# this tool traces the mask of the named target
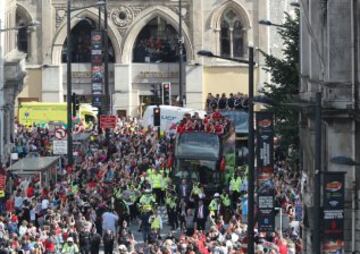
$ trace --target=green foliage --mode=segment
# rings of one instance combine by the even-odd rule
[[[278,32],[283,40],[283,58],[280,59],[261,51],[265,58],[266,66],[266,71],[271,74],[271,82],[264,85],[264,87],[258,92],[273,100],[277,104],[266,107],[275,114],[275,130],[277,135],[280,136],[280,146],[287,151],[289,146],[298,151],[299,139],[299,127],[298,123],[299,119],[299,115],[297,109],[284,104],[294,101],[295,96],[298,94],[299,88],[299,28],[300,14],[299,10],[296,10],[296,15],[293,17],[286,13],[286,19],[282,27],[278,28]]]

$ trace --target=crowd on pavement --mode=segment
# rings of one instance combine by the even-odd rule
[[[212,93],[208,93],[208,94],[205,107],[207,111],[212,111],[214,112],[218,110],[222,111],[223,110],[248,110],[248,96],[239,92],[237,93],[230,93],[228,97],[225,93],[220,94],[216,94],[215,97]]]
[[[58,169],[58,181],[50,186],[43,186],[38,177],[22,179],[2,168],[0,174],[6,174],[11,186],[7,189],[5,197],[0,198],[0,253],[47,253],[52,254],[99,253],[100,249],[105,253],[198,254],[238,254],[247,253],[247,182],[244,168],[235,171],[228,184],[221,192],[208,194],[199,183],[192,183],[185,179],[176,184],[170,176],[174,162],[174,135],[166,133],[159,139],[156,131],[139,125],[136,119],[125,118],[119,120],[116,128],[106,135],[93,132],[89,141],[77,147],[74,167],[67,167],[65,159],[62,167]],[[265,233],[256,231],[256,254],[277,253],[281,254],[301,253],[301,225],[295,218],[294,211],[295,203],[300,197],[299,175],[288,167],[286,161],[276,163],[275,170],[276,202],[290,218],[290,229],[283,232]],[[51,155],[51,140],[53,135],[49,129],[16,127],[15,131],[14,148],[21,158],[32,152],[36,152],[43,156]],[[165,209],[170,230],[164,235],[165,221],[161,213]],[[133,225],[141,232],[142,239],[136,238]],[[213,121],[217,114],[209,115],[208,121]],[[189,121],[187,115],[183,121]]]

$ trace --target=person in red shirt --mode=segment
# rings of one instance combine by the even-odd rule
[[[30,183],[26,191],[26,195],[28,198],[32,198],[34,195],[34,188],[32,183]]]
[[[277,245],[279,249],[279,254],[286,254],[288,253],[287,242],[285,239],[281,238],[278,242]]]
[[[185,120],[184,119],[182,120],[181,121],[177,127],[177,133],[181,134],[185,132]]]
[[[216,121],[215,126],[215,132],[217,135],[221,135],[224,134],[224,126],[222,124],[221,125],[219,121]]]

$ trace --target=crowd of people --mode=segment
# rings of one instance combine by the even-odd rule
[[[247,251],[247,182],[244,168],[237,170],[225,188],[217,193],[207,193],[205,186],[182,179],[177,185],[171,175],[174,159],[174,135],[165,133],[161,138],[157,138],[157,132],[149,128],[142,128],[135,119],[122,119],[117,122],[117,127],[107,135],[94,132],[88,140],[76,148],[75,166],[71,167],[62,166],[58,171],[58,181],[50,186],[43,186],[37,177],[22,179],[3,168],[0,174],[6,174],[11,185],[6,192],[6,196],[0,199],[0,253],[99,253],[101,248],[105,253],[200,254],[241,254]],[[296,221],[293,212],[296,200],[300,198],[298,176],[283,162],[278,162],[275,168],[276,201],[289,215],[291,228],[287,231],[270,233],[256,232],[256,254],[271,253],[301,253],[300,226]],[[32,152],[38,152],[42,157],[51,154],[51,131],[39,128],[26,128],[18,126],[15,131],[15,150],[21,158]],[[212,121],[224,121],[214,113],[202,122],[203,126]],[[186,116],[184,120],[194,123],[199,120]],[[164,213],[169,225],[165,224]],[[138,229],[143,237],[138,237]]]
[[[205,116],[202,120],[197,113],[192,116],[189,114],[185,114],[184,117],[177,126],[177,133],[181,134],[182,133],[186,132],[199,131],[203,131],[209,133],[214,133],[220,136],[224,134],[228,130],[230,125],[230,121],[226,118],[219,112],[215,111]]]
[[[244,111],[248,110],[248,96],[239,92],[235,94],[234,93],[230,93],[227,97],[225,93],[220,94],[216,94],[215,97],[212,93],[208,93],[208,94],[205,107],[207,111],[226,110],[240,110]]]

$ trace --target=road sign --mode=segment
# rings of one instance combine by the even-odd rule
[[[100,127],[104,129],[109,128],[107,129],[112,129],[116,127],[117,117],[112,115],[109,116],[105,115],[101,115],[100,118]]]
[[[62,128],[58,128],[56,129],[55,130],[55,137],[60,140],[64,139],[67,135],[66,132],[66,130]]]
[[[67,140],[54,140],[53,143],[53,154],[56,155],[62,155],[67,154]]]

